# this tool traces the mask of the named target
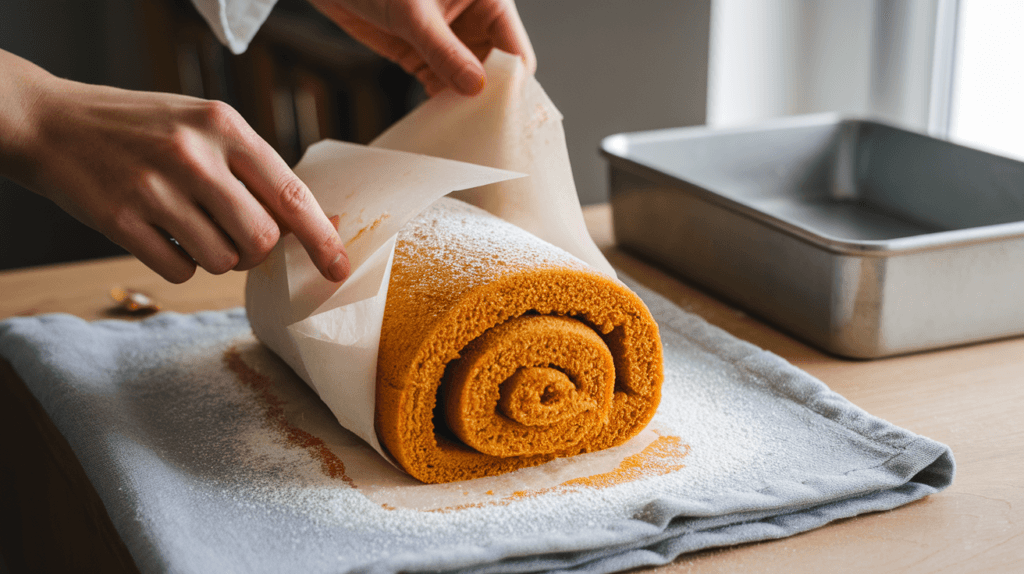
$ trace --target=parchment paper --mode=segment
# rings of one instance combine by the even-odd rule
[[[400,228],[438,198],[453,191],[463,192],[457,196],[511,222],[565,250],[614,278],[614,271],[587,234],[571,171],[559,112],[517,57],[495,51],[486,62],[488,85],[481,94],[470,98],[447,92],[434,97],[393,126],[369,147],[326,141],[311,146],[295,170],[328,215],[340,215],[339,233],[345,242],[354,272],[340,287],[322,278],[295,237],[286,235],[263,264],[250,271],[246,289],[246,310],[256,336],[286,361],[318,394],[342,424],[391,461],[376,437],[374,422],[376,365],[381,327],[396,237]]]

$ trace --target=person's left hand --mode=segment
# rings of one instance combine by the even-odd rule
[[[213,274],[250,269],[264,261],[285,231],[294,233],[324,277],[337,283],[348,277],[351,268],[340,236],[308,188],[276,153],[229,105],[170,93],[142,92],[79,83],[55,77],[28,61],[0,49],[0,174],[50,199],[75,218],[101,232],[172,283],[181,283],[193,277],[197,264]]]
[[[531,44],[512,0],[309,0],[311,4],[331,19],[354,38],[400,66],[419,80],[430,96],[450,86],[462,94],[474,95],[484,87],[485,73],[481,63],[493,47],[521,56],[531,74],[536,70],[536,58]]]

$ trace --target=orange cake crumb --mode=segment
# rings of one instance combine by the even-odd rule
[[[343,461],[332,452],[323,440],[291,424],[285,416],[284,402],[272,392],[273,381],[245,363],[237,349],[231,348],[223,354],[225,363],[244,385],[256,392],[258,400],[264,410],[265,417],[268,423],[282,438],[290,446],[304,449],[316,460],[320,463],[322,471],[329,477],[339,479],[353,488],[357,487],[354,482],[347,474]]]

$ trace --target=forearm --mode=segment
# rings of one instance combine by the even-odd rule
[[[42,96],[58,79],[34,64],[6,51],[0,50],[0,174],[25,185],[31,177],[31,155],[32,144],[38,130],[37,117]]]

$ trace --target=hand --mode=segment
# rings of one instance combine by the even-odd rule
[[[308,0],[318,9],[353,37],[400,66],[419,80],[430,96],[450,86],[466,96],[478,93],[484,87],[485,73],[481,63],[493,47],[522,57],[530,73],[536,70],[536,59],[531,44],[512,0]]]
[[[223,103],[170,94],[129,91],[62,80],[13,55],[0,51],[0,130],[12,137],[0,146],[0,172],[50,199],[81,221],[105,234],[169,281],[180,284],[193,276],[197,264],[212,273],[250,269],[264,260],[285,230],[294,232],[322,274],[332,281],[343,281],[349,273],[349,262],[338,234],[309,191],[268,144],[259,137],[231,107]]]

